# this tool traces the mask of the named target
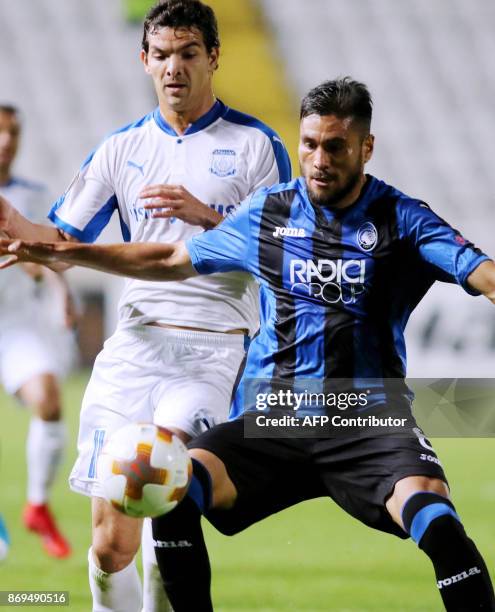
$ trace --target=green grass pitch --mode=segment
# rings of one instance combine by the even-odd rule
[[[300,505],[271,518],[232,538],[227,538],[206,527],[212,562],[215,610],[219,612],[331,611],[428,612],[442,609],[429,562],[411,541],[402,541],[366,528],[348,516],[331,502],[323,499]],[[74,458],[79,406],[86,378],[83,374],[72,378],[64,387],[65,408],[69,424],[70,444],[62,475],[56,486],[53,503],[64,531],[69,533],[75,552],[69,560],[57,561],[44,556],[37,537],[22,530],[20,514],[24,500],[25,480],[24,444],[28,420],[27,412],[5,395],[0,395],[1,420],[0,511],[4,514],[12,536],[10,555],[0,567],[0,590],[65,590],[70,592],[70,610],[88,612],[91,608],[86,573],[86,556],[90,541],[89,500],[69,491],[66,478]],[[444,440],[434,442],[448,473],[457,508],[469,533],[477,543],[493,573],[495,566],[495,482],[493,475],[494,439]]]

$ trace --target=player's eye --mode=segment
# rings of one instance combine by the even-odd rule
[[[336,140],[338,141],[332,141],[328,143],[327,144],[325,148],[330,154],[339,155],[337,154],[342,154],[346,149],[346,144],[345,142],[341,140]]]

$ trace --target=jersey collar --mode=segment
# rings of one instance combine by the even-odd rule
[[[207,112],[194,122],[189,125],[184,134],[180,135],[173,128],[163,117],[160,112],[159,107],[156,108],[153,114],[156,124],[166,133],[174,137],[190,135],[200,131],[208,127],[218,119],[225,114],[228,109],[220,100],[216,100],[212,107]]]

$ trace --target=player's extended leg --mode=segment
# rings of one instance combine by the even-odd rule
[[[210,567],[200,523],[202,513],[211,509],[229,509],[233,504],[237,495],[236,490],[226,471],[224,463],[211,452],[201,449],[191,449],[190,453],[193,459],[193,477],[187,494],[183,501],[170,513],[153,522],[153,535],[155,540],[169,542],[169,534],[173,534],[177,547],[156,547],[160,570],[163,570],[162,578],[174,612],[213,612],[210,591]]]
[[[135,561],[135,556],[139,548],[140,543],[142,520],[128,517],[118,512],[106,501],[98,497],[92,497],[92,513],[93,529],[92,546],[88,552],[89,575],[90,586],[93,599],[93,612],[141,612],[142,594],[141,584]]]
[[[27,496],[28,502],[24,512],[24,522],[27,528],[37,533],[42,537],[44,548],[50,555],[61,558],[69,555],[71,551],[68,543],[58,529],[48,507],[49,492],[61,462],[66,440],[65,425],[61,419],[62,415],[59,387],[54,375],[47,373],[34,376],[22,385],[17,394],[21,401],[32,408],[33,414],[28,434],[26,451],[27,457],[28,481]]]
[[[452,503],[449,499],[447,485],[440,479],[423,476],[410,476],[396,483],[393,493],[386,503],[387,509],[395,522],[405,529],[416,543],[430,558],[434,567],[438,586],[445,608],[449,611],[454,611],[495,610],[495,597],[488,570],[476,546],[468,537]]]
[[[194,555],[195,571],[195,586],[203,592],[203,599],[208,600],[210,596],[211,576],[209,560],[200,522],[194,538],[194,543],[182,539],[182,514],[177,520],[177,513],[170,513],[165,520],[160,518],[152,520],[148,518],[144,520],[141,543],[142,549],[143,575],[143,612],[174,612],[166,591],[190,588],[190,582],[185,580],[185,576],[190,575],[191,567],[191,556]],[[186,444],[192,438],[187,433],[175,427],[167,427],[172,431]],[[167,579],[162,579],[162,573]],[[165,569],[171,567],[170,572]]]
[[[151,328],[145,331],[150,342],[159,342],[161,359],[158,371],[166,373],[161,384],[155,388],[154,395],[157,399],[153,417],[155,423],[172,431],[185,443],[196,437],[206,430],[227,420],[233,387],[241,363],[245,355],[244,340],[242,334],[220,334],[204,332]],[[143,528],[143,565],[144,585],[143,594],[144,612],[163,612],[169,609],[165,593],[174,593],[174,599],[181,599],[180,592],[184,590],[187,597],[191,597],[191,586],[190,577],[194,576],[194,595],[198,601],[210,601],[211,574],[207,550],[196,505],[191,501],[186,501],[179,512],[173,511],[163,519],[153,519],[153,537],[149,537],[151,530]],[[195,531],[191,530],[189,515],[194,518]]]
[[[141,546],[142,552],[143,580],[143,612],[174,612],[168,599],[160,573],[156,556],[152,528],[151,519],[147,518],[143,523]]]

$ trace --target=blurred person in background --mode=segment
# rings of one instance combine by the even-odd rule
[[[215,16],[211,8],[196,0],[166,0],[152,8],[145,19],[141,55],[144,68],[153,80],[159,106],[143,118],[113,133],[91,154],[49,215],[56,229],[33,224],[14,211],[5,200],[0,201],[0,222],[7,235],[26,239],[93,242],[116,210],[119,214],[124,241],[139,242],[181,241],[214,227],[249,194],[259,188],[290,180],[290,164],[287,152],[275,132],[256,119],[225,106],[213,93],[212,77],[218,66],[220,44]],[[231,395],[247,343],[258,327],[257,287],[249,274],[219,274],[209,278],[167,283],[128,280],[120,301],[118,328],[97,358],[82,404],[78,445],[79,456],[70,478],[71,489],[92,497],[93,538],[88,557],[93,611],[139,612],[142,605],[142,591],[135,561],[140,542],[142,521],[122,515],[103,499],[95,468],[99,452],[109,435],[131,421],[154,422],[175,432],[185,442],[228,417]],[[178,521],[153,521],[153,550],[144,540],[145,611],[169,609],[161,579],[157,582],[152,566],[157,557],[167,593],[174,610],[211,610],[209,561],[200,525],[185,547],[174,545],[183,539],[183,515],[177,514]]]
[[[8,531],[2,515],[0,513],[0,562],[4,560],[7,556],[10,545],[10,539]]]
[[[60,465],[66,440],[65,426],[62,420],[61,400],[58,379],[65,371],[69,339],[62,324],[57,325],[57,311],[64,309],[64,323],[70,329],[74,323],[72,301],[67,284],[62,275],[42,266],[28,265],[13,271],[0,280],[0,379],[6,391],[31,408],[33,413],[28,433],[26,450],[28,478],[27,489],[27,503],[24,509],[23,520],[25,527],[41,536],[44,549],[49,555],[62,558],[71,554],[70,545],[57,526],[48,504],[50,490]],[[43,204],[47,204],[47,194],[44,186],[15,176],[12,171],[18,148],[21,130],[21,123],[18,108],[0,104],[0,195],[6,197],[19,212],[33,220],[42,220],[44,211]]]
[[[8,530],[2,514],[0,512],[0,562],[4,560],[7,557],[10,545],[10,538]],[[1,453],[0,455],[0,461],[1,459]],[[0,449],[1,452],[1,446]]]

